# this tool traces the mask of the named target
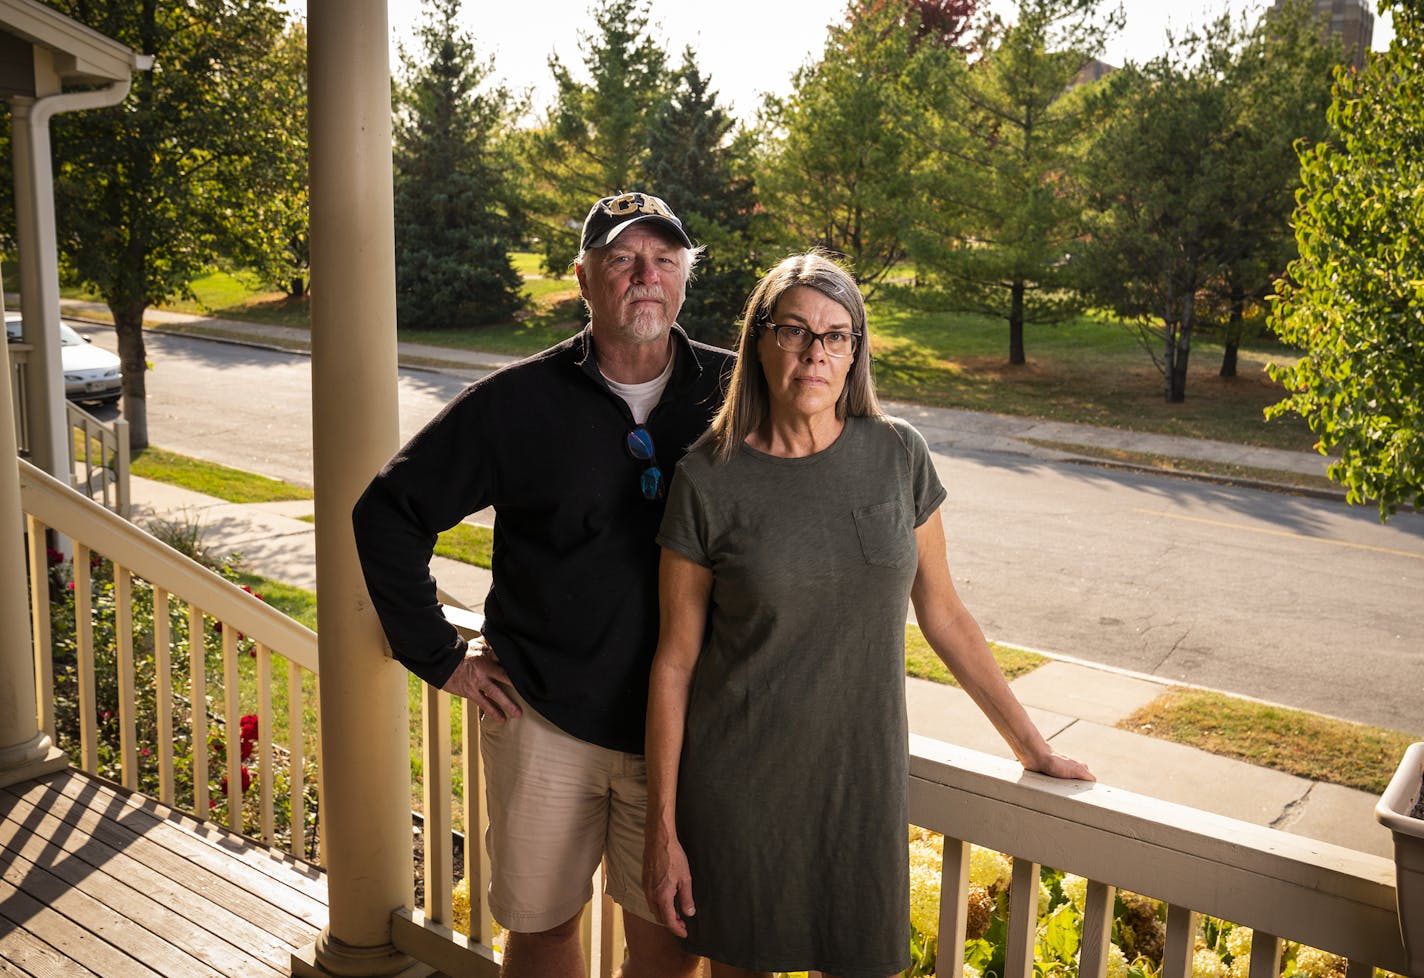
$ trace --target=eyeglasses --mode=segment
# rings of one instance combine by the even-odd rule
[[[851,357],[856,351],[860,334],[853,331],[830,331],[822,333],[815,333],[804,327],[796,325],[783,325],[767,322],[763,326],[774,333],[777,346],[786,352],[801,353],[807,351],[815,341],[819,340],[826,355],[835,358]]]
[[[634,458],[650,464],[640,474],[640,491],[645,499],[651,501],[661,498],[664,492],[664,481],[662,472],[656,462],[655,448],[651,434],[645,427],[639,426],[628,432],[625,442],[628,451]]]

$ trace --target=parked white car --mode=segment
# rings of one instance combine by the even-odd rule
[[[75,401],[113,402],[121,396],[121,362],[116,355],[94,344],[80,334],[67,323],[61,321],[60,326],[62,372],[64,376],[66,397]],[[19,342],[22,335],[21,315],[16,312],[6,312],[5,319],[7,341]]]

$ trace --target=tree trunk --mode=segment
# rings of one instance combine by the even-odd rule
[[[1026,363],[1026,357],[1024,345],[1024,301],[1025,285],[1022,280],[1015,280],[1011,286],[1011,303],[1009,319],[1010,335],[1010,364],[1015,365],[1022,365]]]
[[[1219,375],[1224,378],[1233,378],[1237,376],[1238,358],[1243,329],[1245,294],[1239,287],[1233,286],[1231,292],[1231,310],[1224,342],[1224,353]]]
[[[1194,293],[1188,292],[1183,300],[1181,318],[1178,323],[1169,325],[1167,330],[1166,391],[1167,403],[1183,403],[1185,399],[1187,372],[1194,318]]]
[[[147,365],[142,328],[142,320],[146,304],[133,303],[117,307],[109,306],[114,317],[122,375],[122,415],[129,425],[130,449],[136,451],[148,447],[146,404],[146,373]]]

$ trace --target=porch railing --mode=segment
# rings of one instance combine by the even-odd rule
[[[33,349],[33,345],[20,342],[9,342],[8,350],[12,373],[11,386],[18,452],[23,456],[27,456],[30,451],[28,412],[27,414],[28,390],[29,356]]]
[[[72,402],[66,401],[66,416],[72,449],[71,462],[71,485],[125,519],[131,518],[129,423],[120,417],[111,424],[100,420]]]
[[[26,515],[32,623],[40,727],[57,742],[55,644],[62,640],[74,653],[61,658],[72,671],[75,755],[82,770],[116,777],[126,788],[150,790],[165,804],[207,819],[221,806],[231,828],[277,845],[277,804],[289,826],[283,841],[294,855],[314,860],[321,852],[315,838],[308,839],[309,791],[319,799],[319,733],[314,726],[317,658],[315,633],[27,462],[20,460],[21,503]],[[73,632],[62,632],[51,619],[51,590],[72,590]],[[61,579],[50,570],[61,555],[46,548],[47,531],[53,529],[73,541],[71,565]],[[285,740],[276,743],[272,673],[286,670]],[[207,645],[212,635],[220,635],[220,675],[209,674]],[[209,786],[219,749],[225,790],[213,798]],[[96,693],[100,680],[113,686],[112,709],[102,709]],[[139,702],[153,702],[142,725],[147,735],[141,744]],[[255,730],[242,724],[243,715],[256,717]],[[139,688],[139,668],[153,685]],[[175,744],[186,745],[187,757],[175,756]],[[144,612],[144,626],[135,627],[138,609]],[[98,568],[105,586],[95,588]],[[278,796],[278,777],[287,784]]]
[[[66,418],[71,448],[71,484],[92,498],[98,497],[104,506],[126,518],[131,516],[129,485],[130,453],[127,421],[121,418],[107,424],[66,399]],[[31,445],[27,390],[31,344],[13,342],[7,345],[12,373],[12,406],[15,420],[17,448],[22,457],[28,457]]]
[[[911,742],[910,818],[913,824],[944,834],[939,931],[940,974],[957,974],[968,922],[970,844],[1006,853],[1013,860],[1005,978],[1032,978],[1039,875],[1045,865],[1086,878],[1079,976],[1105,978],[1115,895],[1119,888],[1162,901],[1169,907],[1162,978],[1190,978],[1199,914],[1254,928],[1249,978],[1279,978],[1284,940],[1295,941],[1348,959],[1347,978],[1369,978],[1373,967],[1409,974],[1396,916],[1392,861],[1097,784],[1062,782],[1027,773],[1011,762],[916,736]],[[254,645],[260,758],[271,757],[271,673],[279,657],[286,661],[292,852],[303,851],[298,836],[308,774],[301,711],[314,695],[306,683],[317,671],[315,634],[26,463],[21,462],[22,502],[28,517],[37,673],[44,730],[54,733],[49,609],[44,530],[51,526],[73,539],[82,767],[94,771],[97,763],[92,618],[88,554],[101,552],[113,562],[122,780],[132,787],[137,769],[132,613],[136,582],[152,589],[154,608],[186,603],[189,635],[202,635],[211,619],[221,624],[223,674],[220,707],[231,742],[234,722],[250,702],[239,698],[238,632]],[[420,906],[395,910],[391,930],[396,946],[440,971],[493,978],[498,972],[497,938],[483,895],[490,873],[482,840],[486,819],[477,722],[461,724],[457,763],[450,749],[453,705],[448,694],[426,688],[422,707],[424,896]],[[159,715],[159,798],[173,804],[173,758],[165,749],[183,712],[173,708],[186,691],[189,730],[206,731],[209,690],[201,655],[190,654],[187,690],[167,686],[168,614],[154,613],[152,651]],[[624,948],[620,912],[600,896],[584,919],[589,974],[607,977],[621,964]],[[453,839],[457,826],[466,830],[462,870],[469,901],[469,936],[456,932]],[[193,735],[194,814],[207,818],[207,738]],[[241,832],[243,802],[238,754],[227,752],[228,822]],[[258,836],[273,841],[271,764],[261,764]],[[482,626],[480,615],[447,607],[446,616],[470,635]]]

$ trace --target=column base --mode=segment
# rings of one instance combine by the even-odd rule
[[[436,972],[434,968],[413,960],[390,944],[371,947],[360,947],[346,944],[331,936],[327,928],[318,937],[315,942],[293,952],[291,959],[291,975],[295,978],[331,978],[336,975],[345,978],[426,978]]]
[[[31,780],[64,770],[69,766],[69,757],[55,746],[47,734],[39,732],[28,742],[0,749],[0,788]]]

